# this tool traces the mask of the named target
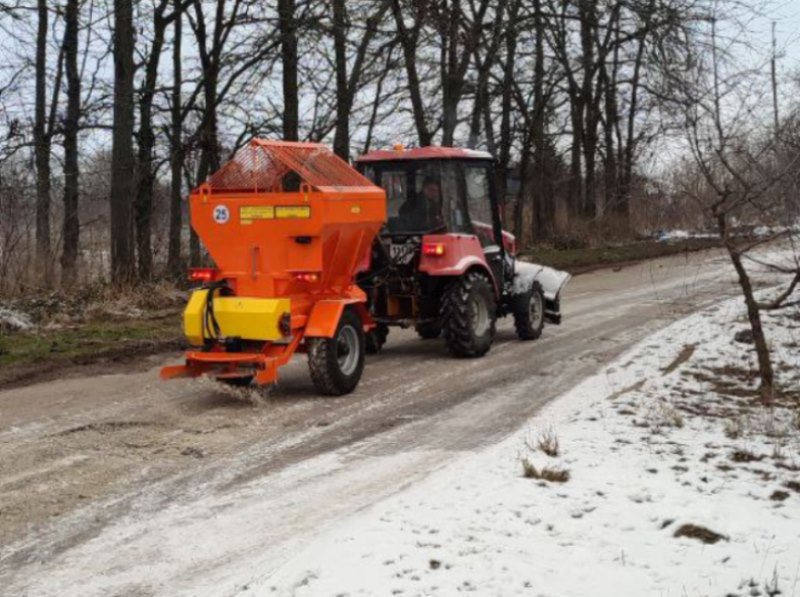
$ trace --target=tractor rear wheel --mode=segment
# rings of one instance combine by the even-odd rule
[[[445,291],[441,303],[440,317],[443,337],[449,352],[455,356],[465,358],[481,357],[488,352],[494,339],[496,328],[497,311],[494,290],[487,276],[479,272],[470,272],[455,280]]]
[[[512,304],[512,308],[517,336],[521,340],[535,340],[541,336],[544,323],[545,305],[545,301],[543,291],[541,286],[538,282],[534,282],[532,288],[524,293],[514,296]]]
[[[379,353],[386,341],[388,336],[389,330],[388,326],[384,324],[377,324],[376,327],[366,334],[366,354],[373,355]]]
[[[339,396],[352,392],[357,385],[363,372],[365,356],[365,336],[361,319],[354,310],[348,308],[343,311],[334,338],[309,338],[308,357],[310,375],[315,386],[322,395]]]
[[[441,335],[442,328],[438,319],[436,320],[431,320],[416,324],[415,330],[420,338],[425,340],[436,339]]]

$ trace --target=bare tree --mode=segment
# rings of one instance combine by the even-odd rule
[[[776,394],[775,378],[770,352],[761,317],[762,311],[780,309],[788,304],[793,292],[800,282],[800,261],[796,253],[789,264],[777,264],[753,251],[771,242],[794,235],[792,227],[779,229],[765,238],[753,239],[737,228],[737,223],[745,221],[772,224],[785,221],[787,203],[783,193],[796,191],[794,185],[781,184],[794,175],[800,162],[800,153],[795,152],[790,160],[778,161],[775,156],[780,153],[781,135],[772,133],[769,123],[762,124],[753,119],[754,107],[766,98],[756,88],[758,76],[751,72],[743,72],[733,67],[724,72],[726,65],[719,47],[716,18],[712,14],[708,58],[706,62],[696,58],[697,70],[683,84],[683,103],[688,141],[697,171],[703,183],[700,191],[686,187],[685,191],[702,204],[714,223],[736,273],[746,308],[758,365],[761,398],[770,403]],[[787,275],[789,280],[784,289],[771,299],[764,300],[750,267],[754,263]],[[791,246],[796,247],[796,240],[792,238]]]
[[[406,9],[400,0],[392,0],[392,9],[398,36],[403,52],[409,98],[412,106],[412,111],[419,142],[421,146],[431,145],[433,138],[422,96],[423,92],[417,65],[417,49],[420,42],[423,25],[429,14],[428,2],[411,2],[410,8]],[[406,25],[406,12],[410,13],[413,22],[410,27]]]
[[[61,257],[62,281],[63,285],[71,285],[75,280],[79,247],[80,228],[78,207],[79,199],[79,155],[78,138],[81,110],[81,81],[78,63],[79,23],[80,0],[68,0],[65,9],[64,49],[67,86],[67,98],[66,117],[63,125],[64,147],[64,190],[63,199],[64,209],[62,235],[62,253]]]
[[[131,3],[124,0],[114,0],[114,92],[112,164],[111,185],[111,270],[113,282],[119,286],[133,282],[135,269],[135,259],[132,239],[133,225],[132,217],[135,185],[134,170],[135,161],[133,145],[134,129],[134,32]]]
[[[283,100],[284,107],[283,120],[283,139],[295,141],[299,139],[299,110],[297,32],[297,25],[295,0],[278,0],[279,25],[281,40],[282,70]]]
[[[153,104],[156,92],[160,59],[164,45],[167,28],[191,4],[192,0],[185,1],[176,5],[171,13],[167,13],[171,0],[160,0],[154,9],[153,20],[153,39],[149,53],[144,64],[144,76],[138,99],[139,108],[137,170],[138,174],[136,196],[134,207],[139,279],[149,280],[153,274],[152,234],[151,227],[153,204],[153,190],[155,179],[153,156],[156,141],[153,120]]]
[[[176,277],[180,274],[181,266],[182,206],[182,174],[184,158],[183,143],[182,76],[182,22],[183,18],[181,12],[182,0],[173,0],[173,9],[176,14],[173,26],[173,53],[172,57],[173,79],[171,114],[171,145],[170,168],[171,174],[169,236],[167,270],[172,276]]]
[[[336,84],[336,125],[333,144],[334,152],[345,160],[349,160],[351,131],[350,126],[351,114],[355,97],[363,78],[368,62],[372,63],[381,56],[379,52],[374,53],[372,59],[368,61],[368,52],[377,33],[380,24],[390,5],[390,0],[383,0],[377,4],[374,11],[365,16],[363,32],[359,32],[359,36],[352,61],[352,67],[348,70],[348,33],[355,28],[350,24],[351,18],[344,0],[332,0],[332,19],[335,54]]]
[[[64,55],[63,46],[58,54],[56,75],[53,82],[52,97],[48,116],[48,92],[47,88],[48,72],[47,52],[49,29],[49,9],[45,0],[37,0],[37,24],[35,78],[35,111],[33,133],[35,152],[36,176],[36,247],[37,263],[45,284],[49,285],[51,281],[51,231],[50,220],[51,198],[51,155],[56,113],[62,77]]]

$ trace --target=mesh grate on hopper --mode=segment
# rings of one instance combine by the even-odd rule
[[[269,141],[255,139],[242,149],[227,163],[209,178],[209,184],[212,191],[243,192],[275,192],[281,190],[281,183],[286,174],[292,171],[298,174],[303,181],[315,188],[373,187],[372,183],[351,167],[322,144]]]

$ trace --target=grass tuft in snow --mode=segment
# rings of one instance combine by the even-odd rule
[[[664,427],[678,428],[682,428],[684,424],[683,417],[673,404],[660,400],[650,407],[646,415],[646,421],[649,427],[657,431]]]
[[[684,537],[696,539],[707,544],[714,544],[722,540],[729,540],[726,536],[702,526],[689,523],[681,525],[675,532],[673,536],[677,538]]]
[[[736,417],[729,419],[725,419],[723,427],[725,436],[730,439],[737,439],[743,436],[744,430],[744,423],[740,417]]]
[[[555,467],[548,467],[538,468],[533,464],[531,460],[526,457],[522,457],[521,462],[523,469],[523,475],[525,478],[542,480],[557,483],[566,483],[570,478],[570,474],[568,470]]]
[[[542,452],[551,457],[558,457],[560,449],[558,437],[554,430],[551,427],[539,433],[536,441],[536,445]],[[530,445],[528,446],[533,452],[534,450]]]

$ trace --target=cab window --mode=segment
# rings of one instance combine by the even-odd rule
[[[386,191],[387,209],[389,218],[394,218],[398,217],[401,205],[403,205],[408,196],[407,183],[407,175],[405,170],[386,170],[381,173],[381,178],[378,185]]]
[[[468,209],[471,221],[475,224],[482,224],[491,227],[493,221],[490,201],[489,172],[486,166],[467,165],[465,168],[465,180]]]
[[[465,192],[468,210],[473,233],[477,235],[483,247],[496,245],[494,234],[492,208],[490,200],[490,169],[484,165],[465,165],[464,169],[465,181]]]

